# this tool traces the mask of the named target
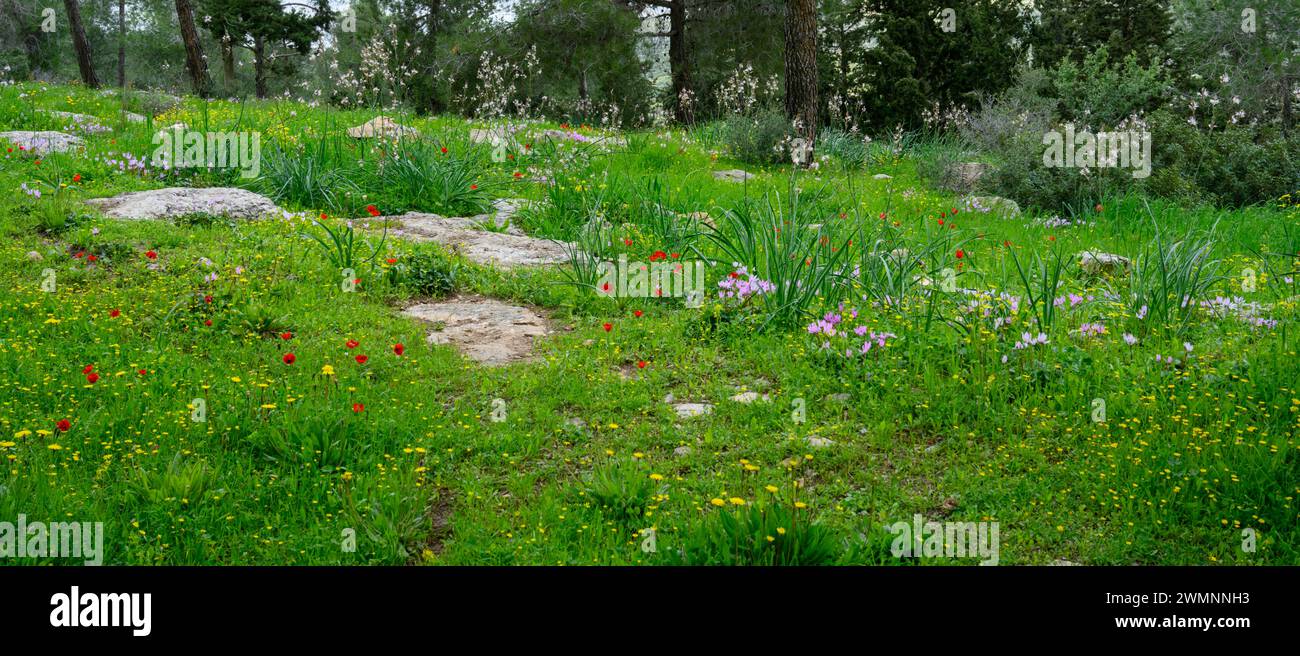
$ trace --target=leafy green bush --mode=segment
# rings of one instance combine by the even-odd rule
[[[421,252],[408,257],[389,269],[390,281],[407,288],[417,295],[439,297],[450,295],[456,289],[458,269],[457,264],[432,252]]]
[[[1148,190],[1157,196],[1210,203],[1223,207],[1236,207],[1272,201],[1292,190],[1300,176],[1300,137],[1292,135],[1289,140],[1274,126],[1228,125],[1218,130],[1198,129],[1170,111],[1160,109],[1149,117],[1153,141],[1152,151],[1153,173],[1147,184]]]
[[[1095,127],[1113,125],[1133,114],[1142,114],[1156,108],[1171,91],[1171,82],[1167,73],[1159,63],[1153,62],[1147,67],[1142,67],[1131,53],[1119,63],[1111,65],[1107,47],[1103,45],[1086,57],[1082,65],[1064,59],[1054,73],[1053,83],[1063,119],[1078,121]]]
[[[785,161],[786,153],[785,143],[792,135],[792,126],[783,113],[775,110],[763,110],[747,116],[738,116],[728,119],[726,123],[725,136],[728,149],[732,156],[744,162],[756,164],[774,164]]]

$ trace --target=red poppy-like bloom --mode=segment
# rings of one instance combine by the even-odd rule
[[[98,260],[97,256],[93,254],[92,254],[87,257],[89,262],[93,262]]]
[[[344,345],[349,349],[354,348],[359,345],[358,341],[354,339],[349,339]]]
[[[635,310],[634,312],[634,316],[638,318],[639,318],[643,315],[643,311],[639,310]]]
[[[280,334],[280,338],[287,341],[288,340],[292,339],[293,335],[291,332],[285,332]]]
[[[667,255],[664,251],[655,251],[649,258],[651,262],[667,259]]]
[[[75,182],[80,182],[81,178],[80,174],[74,174],[73,178],[71,179]]]
[[[404,353],[405,346],[401,343],[393,344],[393,352],[398,356],[402,356]]]
[[[92,372],[94,368],[94,364],[87,364],[83,369],[83,374],[88,374]]]
[[[378,209],[375,205],[371,204],[366,207],[366,211],[372,216],[378,216],[380,213]]]
[[[145,253],[145,256],[149,259],[156,259],[158,255],[155,251],[151,250],[150,250]]]
[[[520,172],[515,172],[513,175],[513,177],[517,179],[522,178],[522,173]]]
[[[368,360],[368,356],[364,355],[358,355],[354,357],[358,364],[365,364]]]
[[[638,368],[644,369],[647,364],[647,362],[643,360],[637,363]]]
[[[602,284],[601,290],[606,293],[609,293],[610,291],[611,286],[609,282],[607,282]]]
[[[205,303],[210,304],[213,302],[213,297],[210,295],[205,295],[204,299]]]
[[[327,219],[328,217],[329,216],[325,213],[321,213],[320,215],[320,219],[323,220]]]
[[[958,249],[955,253],[956,259],[960,259],[964,258],[964,251],[960,249]]]
[[[286,365],[292,365],[296,360],[296,356],[291,352],[289,353],[285,353],[282,359]]]
[[[100,378],[99,373],[91,372],[86,375],[86,379],[89,384],[95,384]]]
[[[442,146],[441,151],[442,154],[446,154],[448,151],[449,150],[445,147],[443,147]]]
[[[57,429],[65,432],[69,430],[71,426],[71,423],[69,419],[61,419],[56,424]]]
[[[398,260],[395,258],[388,258],[386,261],[387,264],[392,265],[396,264]]]
[[[355,403],[351,406],[354,413],[361,413],[364,409],[364,405],[360,403]]]
[[[633,245],[633,241],[629,238],[626,238],[623,240],[625,245],[629,247]]]
[[[208,319],[204,321],[204,325],[209,327],[213,325],[212,319]]]
[[[141,369],[137,371],[140,376],[144,376],[147,374],[147,370],[145,369]]]
[[[611,331],[613,326],[612,325],[612,324],[607,322],[603,324],[603,329],[607,332]]]
[[[116,309],[111,309],[109,312],[109,316],[113,318],[117,318],[120,314],[120,310],[115,308]]]
[[[471,190],[477,190],[478,188],[477,184],[471,184],[471,187],[470,185]]]

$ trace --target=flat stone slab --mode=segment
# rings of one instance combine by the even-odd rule
[[[54,152],[67,152],[83,146],[85,142],[79,137],[56,131],[9,131],[0,133],[0,144],[9,143],[28,151],[38,154]]]
[[[278,214],[282,211],[268,198],[243,189],[218,187],[208,188],[194,188],[175,187],[155,190],[125,193],[111,198],[89,199],[87,203],[100,209],[106,217],[131,220],[172,219],[190,215],[202,215],[223,216],[240,219],[255,219],[272,214]]]
[[[706,403],[678,403],[673,406],[674,410],[679,418],[690,418],[710,414],[712,413],[713,408],[712,404]]]
[[[536,266],[567,262],[569,257],[565,247],[558,242],[524,236],[520,234],[502,233],[478,229],[479,218],[444,217],[435,214],[421,213],[408,213],[391,218],[397,223],[391,234],[417,241],[434,241],[462,254],[471,261],[485,265],[491,264],[506,268],[517,266]],[[483,215],[482,220],[491,221],[490,217]]]
[[[716,171],[712,174],[715,179],[733,182],[743,182],[756,176],[748,172],[738,169],[732,170],[726,170]]]
[[[510,305],[494,299],[477,297],[463,297],[442,302],[414,305],[403,311],[404,315],[432,324],[436,327],[428,336],[429,343],[453,346],[466,356],[486,366],[499,366],[526,359],[531,356],[535,339],[550,333],[545,317],[530,308]]]

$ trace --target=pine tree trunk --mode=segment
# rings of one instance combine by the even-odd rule
[[[265,42],[262,36],[255,36],[253,53],[254,55],[255,79],[255,86],[256,98],[263,99],[267,97],[266,63]]]
[[[77,0],[63,0],[68,16],[71,34],[81,76],[83,83],[90,88],[100,88],[100,83],[94,71],[92,58],[82,23],[79,7]]]
[[[118,29],[119,33],[118,56],[118,86],[125,89],[126,83],[126,74],[125,70],[126,62],[126,24],[124,12],[125,12],[125,0],[118,0]]]
[[[190,0],[174,0],[182,39],[186,52],[186,65],[196,94],[205,98],[210,95],[210,81],[207,64],[203,54],[194,20],[193,10]]]
[[[683,100],[691,91],[691,79],[685,30],[686,14],[685,0],[676,0],[669,8],[670,29],[669,34],[669,57],[672,85],[674,94],[675,120],[680,123],[689,123],[692,119],[692,108]]]
[[[234,49],[228,37],[224,37],[221,41],[221,45],[223,68],[223,81],[226,87],[227,92],[232,91],[235,77]]]
[[[817,0],[787,0],[785,24],[785,107],[787,116],[797,125],[797,133],[812,143],[816,133],[818,113],[818,74],[816,58],[817,38]]]

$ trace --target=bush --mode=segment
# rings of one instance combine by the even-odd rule
[[[1081,66],[1064,59],[1054,73],[1053,83],[1060,102],[1059,108],[1063,118],[1090,125],[1097,129],[1116,124],[1132,114],[1141,115],[1157,107],[1172,90],[1169,76],[1160,64],[1153,62],[1147,68],[1140,65],[1131,53],[1121,62],[1110,66],[1108,50],[1104,45],[1087,56]]]
[[[1148,190],[1155,195],[1188,201],[1209,203],[1223,207],[1234,207],[1272,201],[1293,190],[1300,173],[1300,138],[1285,138],[1275,126],[1229,125],[1220,130],[1200,130],[1170,111],[1160,110],[1151,115],[1153,175],[1148,181]]]
[[[746,163],[761,164],[776,164],[786,160],[786,143],[792,136],[793,130],[791,124],[781,112],[774,110],[763,110],[747,116],[736,116],[727,120],[725,133],[728,150],[737,159]]]
[[[449,295],[456,289],[458,265],[436,254],[426,252],[413,255],[393,266],[389,271],[391,281],[421,296],[438,297]]]

